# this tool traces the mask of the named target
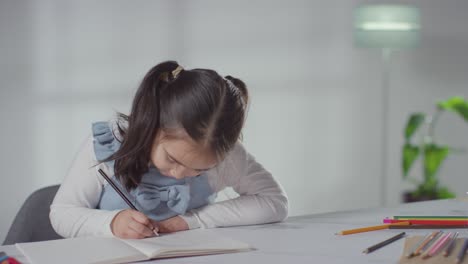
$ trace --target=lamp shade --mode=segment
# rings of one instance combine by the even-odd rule
[[[381,48],[400,49],[414,47],[419,44],[420,20],[420,14],[419,9],[411,6],[401,5],[367,5],[356,8],[354,15],[354,35],[356,45],[360,47]]]

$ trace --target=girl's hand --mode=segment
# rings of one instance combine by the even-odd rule
[[[155,235],[152,229],[154,228],[155,231],[158,232],[158,226],[150,220],[147,216],[140,212],[131,209],[127,209],[118,213],[114,218],[111,223],[111,229],[114,235],[120,238],[129,239],[139,239],[147,237],[151,237]]]
[[[158,226],[159,230],[159,232],[164,233],[168,233],[180,231],[187,230],[189,229],[188,224],[180,216],[176,216],[162,221],[156,222],[157,221],[152,221],[153,225]]]

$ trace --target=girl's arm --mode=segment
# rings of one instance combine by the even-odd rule
[[[214,172],[217,175],[209,176],[210,182],[217,192],[229,186],[233,188],[240,196],[234,199],[224,201],[193,210],[188,214],[181,216],[187,223],[190,229],[202,227],[202,228],[223,227],[230,226],[258,224],[276,222],[284,220],[288,214],[288,200],[286,195],[279,183],[275,181],[271,174],[255,161],[254,157],[248,153],[239,142],[233,150]]]
[[[107,165],[100,165],[95,167],[96,163],[93,147],[93,138],[89,137],[77,155],[66,177],[60,187],[51,206],[50,217],[51,223],[56,232],[63,237],[92,236],[103,235],[112,236],[111,226],[111,222],[114,217],[119,211],[108,211],[95,209],[99,201],[103,185],[102,178],[98,177],[97,170],[99,167],[108,173]]]

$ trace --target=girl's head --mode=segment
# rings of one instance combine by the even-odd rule
[[[228,76],[224,78],[213,70],[201,69],[185,70],[174,61],[168,61],[159,64],[152,68],[146,75],[136,93],[130,115],[119,114],[126,124],[118,126],[123,138],[121,148],[108,160],[115,160],[115,174],[128,189],[134,188],[140,182],[142,174],[146,172],[151,163],[159,169],[163,175],[177,178],[181,178],[199,175],[203,171],[212,168],[225,157],[239,138],[245,119],[248,94],[245,84],[238,79]]]

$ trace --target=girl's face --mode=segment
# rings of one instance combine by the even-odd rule
[[[209,169],[213,168],[217,164],[217,160],[214,155],[192,140],[189,136],[185,136],[176,138],[167,136],[167,135],[163,130],[156,138],[153,144],[150,157],[152,163],[163,175],[179,179],[197,176]]]

